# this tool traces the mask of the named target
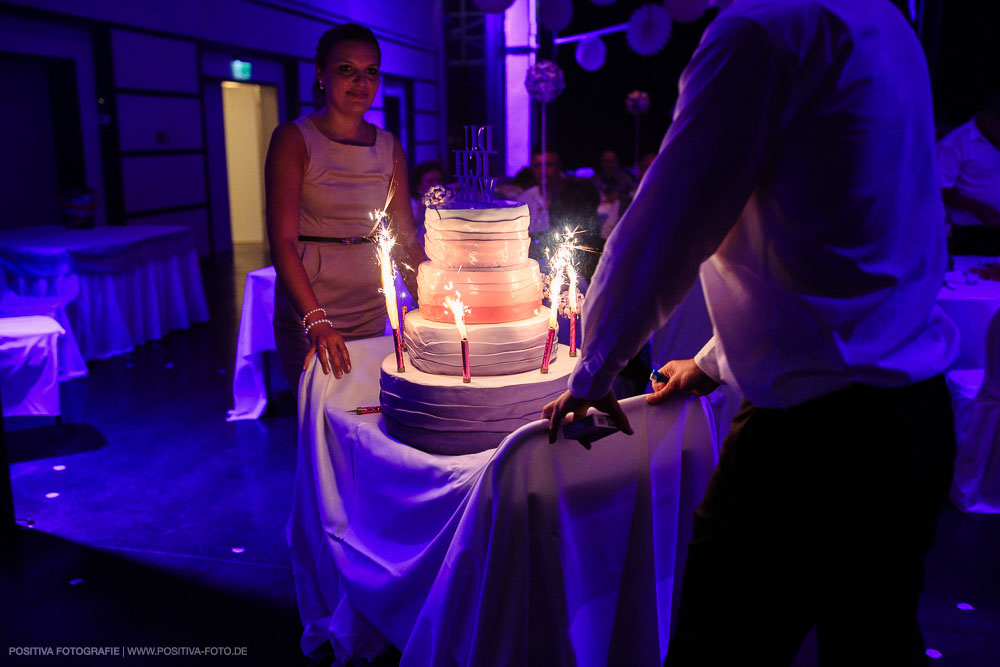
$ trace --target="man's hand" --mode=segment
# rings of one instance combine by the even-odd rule
[[[646,396],[648,404],[657,404],[661,403],[671,396],[679,393],[700,396],[706,395],[717,388],[719,384],[701,370],[695,363],[693,359],[670,361],[659,370],[669,378],[668,383],[654,382],[652,386],[655,392]]]
[[[606,413],[620,430],[630,436],[634,433],[622,408],[611,391],[599,400],[592,402],[574,396],[567,390],[558,399],[545,405],[542,412],[542,418],[549,420],[549,442],[554,443],[557,437],[560,425],[564,417],[572,413],[574,418],[581,418],[586,416],[589,407],[593,406],[602,412]]]

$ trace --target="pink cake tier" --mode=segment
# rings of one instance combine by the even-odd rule
[[[519,202],[497,201],[486,204],[479,202],[450,202],[428,208],[425,215],[425,250],[431,262],[446,267],[502,267],[523,264],[528,260],[529,238],[529,211],[526,205]]]
[[[465,318],[466,323],[479,324],[511,322],[532,317],[541,311],[542,283],[538,264],[534,259],[513,267],[481,269],[470,269],[442,267],[430,262],[420,263],[417,276],[419,308],[425,318],[437,322],[454,322],[454,318],[445,305],[445,297],[459,294],[468,311]]]
[[[542,306],[539,313],[530,318],[507,323],[478,325],[467,325],[471,371],[474,376],[490,376],[514,374],[540,369],[548,331],[549,309]],[[454,324],[431,321],[422,316],[422,309],[407,315],[404,326],[404,336],[411,365],[426,373],[459,377],[462,373],[462,358],[459,332]],[[553,345],[550,361],[556,358],[558,346]]]

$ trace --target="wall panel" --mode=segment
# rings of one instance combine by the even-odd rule
[[[122,159],[125,208],[127,214],[145,211],[206,203],[204,160],[203,155],[166,155],[160,156],[126,157]]]
[[[194,98],[172,98],[156,96],[121,94],[117,96],[120,147],[124,151],[159,150],[200,150],[202,146],[202,112],[199,100]]]

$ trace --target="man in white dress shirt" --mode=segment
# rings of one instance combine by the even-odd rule
[[[936,164],[931,98],[924,54],[909,24],[888,0],[737,0],[712,22],[681,78],[674,120],[630,208],[609,239],[587,297],[583,318],[583,351],[566,393],[544,408],[553,440],[563,417],[596,406],[632,432],[610,388],[614,375],[668,317],[700,273],[715,334],[693,360],[672,361],[662,369],[669,382],[654,384],[653,404],[677,393],[705,394],[724,382],[739,390],[745,398],[696,518],[668,665],[790,664],[809,629],[816,626],[821,660],[834,664],[922,664],[926,659],[916,616],[924,556],[933,538],[936,515],[949,487],[955,447],[951,409],[942,374],[956,354],[957,331],[935,304],[946,262],[943,210]]]
[[[947,218],[951,228],[951,249],[954,254],[970,255],[1000,255],[1000,92],[990,98],[974,117],[945,136],[938,144],[938,154],[943,199],[946,205]]]

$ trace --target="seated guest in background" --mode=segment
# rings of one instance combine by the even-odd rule
[[[599,167],[594,177],[595,184],[600,192],[603,201],[612,202],[628,198],[636,184],[636,179],[628,170],[621,166],[615,151],[609,149],[604,151],[600,156]]]
[[[595,184],[588,180],[567,176],[559,190],[553,197],[549,212],[552,231],[559,232],[579,230],[576,240],[579,245],[592,248],[594,252],[577,252],[576,265],[579,272],[589,284],[605,243],[599,233],[598,206],[600,202],[600,196]]]
[[[638,167],[638,171],[636,184],[636,188],[638,187],[638,183],[642,180],[656,156],[656,153],[650,152],[643,155],[640,160]],[[634,195],[634,188],[633,190],[633,197]]]
[[[543,154],[541,148],[536,146],[532,152],[531,169],[535,184],[522,193],[520,200],[526,204],[529,208],[531,220],[529,230],[533,238],[540,237],[548,232],[550,226],[549,221],[549,207],[553,198],[562,185],[565,178],[561,165],[561,160],[558,151],[549,148]],[[546,199],[542,197],[542,180],[543,170],[545,175]]]
[[[655,404],[674,394],[703,395],[726,382],[745,396],[694,520],[676,622],[665,665],[791,665],[805,636],[816,627],[820,665],[925,665],[927,661],[917,617],[925,556],[933,540],[938,512],[950,486],[955,450],[954,423],[943,373],[957,355],[957,330],[936,304],[947,258],[935,147],[931,91],[924,53],[912,27],[889,0],[737,0],[717,14],[681,76],[675,117],[632,205],[608,240],[583,306],[583,348],[566,393],[543,409],[553,441],[563,417],[594,405],[630,433],[627,417],[610,389],[617,374],[686,296],[699,272],[715,333],[696,358],[668,362],[648,401]]]
[[[506,181],[497,186],[497,192],[498,198],[509,200],[519,200],[525,191],[537,185],[532,168],[528,165],[519,170],[513,178]]]
[[[990,97],[974,117],[949,133],[938,144],[937,151],[943,196],[951,236],[950,247],[953,255],[1000,255],[1000,91]]]
[[[410,178],[410,186],[411,204],[417,236],[421,247],[423,247],[425,231],[424,221],[425,209],[423,197],[432,186],[445,184],[445,173],[443,167],[436,161],[425,161],[415,167]]]
[[[621,167],[616,153],[612,150],[605,150],[601,155],[599,168],[594,177],[594,181],[601,195],[600,213],[602,222],[600,233],[603,238],[607,238],[630,203],[636,183],[634,176],[626,169]]]

